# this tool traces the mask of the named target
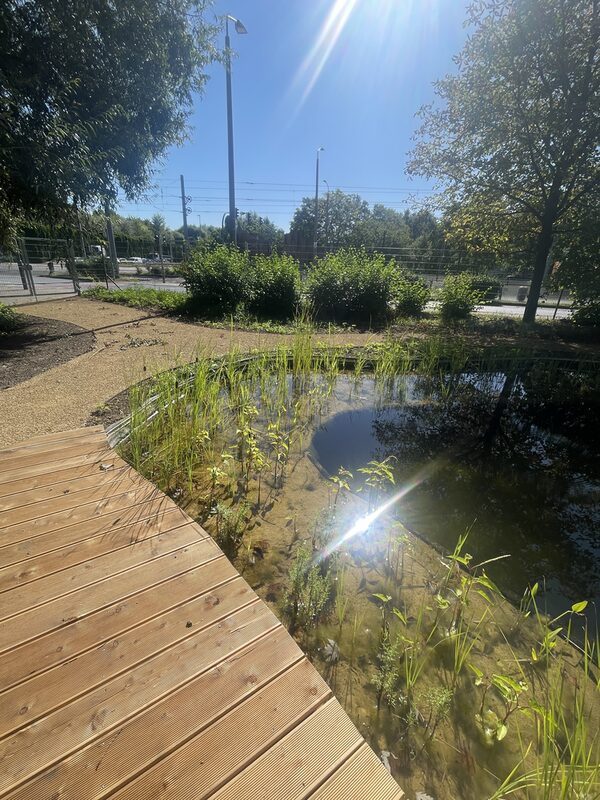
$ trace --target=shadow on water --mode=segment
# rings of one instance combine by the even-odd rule
[[[429,381],[403,376],[391,402],[381,404],[374,382],[366,378],[361,384],[361,406],[333,415],[314,433],[311,453],[329,475],[334,475],[342,466],[354,473],[371,459],[394,458],[397,487],[408,484],[427,467],[429,475],[404,496],[394,512],[409,529],[450,551],[461,533],[470,528],[468,547],[477,562],[510,553],[511,558],[492,564],[488,570],[506,594],[514,599],[522,594],[523,586],[545,581],[545,604],[551,616],[561,612],[583,597],[595,604],[600,598],[600,539],[597,532],[600,519],[600,460],[597,449],[586,447],[582,441],[552,429],[551,423],[542,428],[526,417],[524,386],[498,376],[486,380],[485,392],[475,376],[465,376],[453,399],[441,400]]]

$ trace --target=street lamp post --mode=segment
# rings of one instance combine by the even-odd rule
[[[319,176],[320,156],[320,152],[324,151],[325,148],[321,146],[317,149],[316,156],[316,172],[315,195],[315,224],[314,231],[313,254],[316,259],[317,255],[318,241],[318,225],[319,203]]]
[[[231,77],[231,50],[229,32],[229,20],[233,21],[235,25],[235,29],[238,34],[246,34],[247,30],[241,21],[230,15],[226,15],[226,33],[225,37],[226,71],[227,113],[228,149],[229,193],[229,207],[228,228],[232,241],[237,245],[237,223],[235,197],[234,143],[233,132],[232,84]]]

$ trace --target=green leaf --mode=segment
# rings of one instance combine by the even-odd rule
[[[588,601],[582,601],[572,605],[571,610],[575,613],[580,613],[584,611],[588,604]]]
[[[383,594],[374,593],[372,596],[377,599],[381,601],[382,603],[387,604],[392,598],[391,596]]]
[[[502,741],[506,737],[508,730],[507,724],[502,723],[498,725],[496,732],[496,737],[497,741]]]

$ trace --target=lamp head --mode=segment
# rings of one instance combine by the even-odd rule
[[[235,22],[235,29],[238,34],[243,35],[248,33],[248,31],[240,20],[236,19]]]

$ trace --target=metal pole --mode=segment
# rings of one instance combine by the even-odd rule
[[[32,274],[32,269],[29,260],[26,246],[24,238],[20,238],[19,240],[25,278],[27,282],[30,295],[35,296],[36,302],[38,301],[37,294]]]
[[[184,250],[189,244],[188,232],[187,213],[187,208],[185,190],[184,182],[184,178],[183,174],[180,175],[181,195],[183,222]]]
[[[158,237],[159,259],[161,267],[162,277],[162,281],[164,285],[165,282],[165,270],[163,258],[163,238],[162,231],[159,231]]]
[[[234,147],[233,120],[232,97],[231,66],[229,27],[229,21],[226,17],[226,35],[225,39],[226,61],[226,77],[227,111],[228,151],[229,195],[229,212],[228,225],[229,233],[234,244],[237,244],[237,227],[235,193]]]
[[[118,277],[118,265],[115,241],[114,238],[114,234],[111,217],[110,216],[110,204],[108,198],[105,202],[105,211],[106,221],[107,237],[109,249],[109,254],[111,265],[112,278]]]
[[[553,316],[553,320],[555,320],[557,315],[557,312],[560,306],[564,291],[564,288],[561,288],[560,292],[555,309],[554,310]]]
[[[318,212],[319,208],[318,204],[319,194],[319,157],[321,148],[317,149],[316,164],[316,174],[315,197],[315,222],[314,233],[313,254],[315,258],[317,257],[318,239]]]

